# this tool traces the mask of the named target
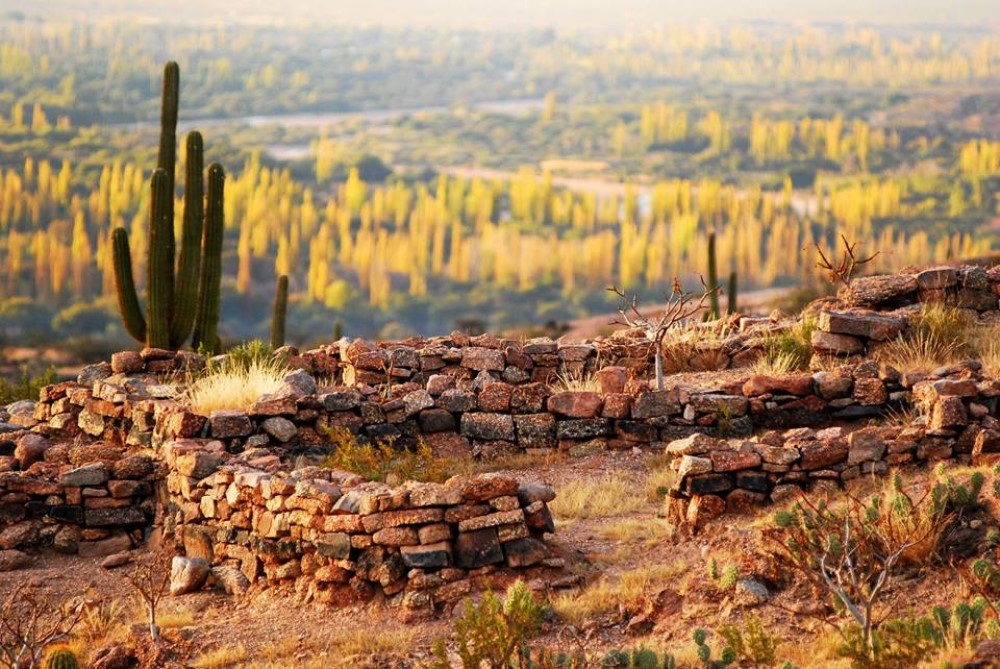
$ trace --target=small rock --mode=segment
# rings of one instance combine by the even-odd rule
[[[218,566],[211,568],[211,573],[216,585],[229,595],[242,595],[250,588],[250,582],[240,569],[229,566]]]
[[[188,558],[180,556],[175,556],[172,561],[171,570],[170,595],[176,596],[194,592],[200,589],[206,582],[210,573],[210,565],[206,560],[199,558]]]
[[[264,420],[261,426],[268,434],[284,444],[289,441],[297,434],[298,430],[295,424],[291,421],[285,418],[276,416]]]
[[[27,554],[18,550],[0,550],[0,572],[5,572],[18,570],[26,567],[31,564],[31,557]]]
[[[279,396],[295,396],[300,397],[314,395],[317,389],[317,385],[314,377],[302,370],[296,370],[284,376],[281,385],[275,395]]]
[[[733,594],[734,603],[738,606],[745,607],[754,607],[759,606],[767,602],[770,598],[770,594],[765,586],[761,583],[753,579],[741,579],[737,581]]]
[[[133,650],[124,646],[118,645],[105,647],[97,651],[91,665],[93,669],[132,669],[138,665],[138,660]]]
[[[123,566],[131,562],[131,552],[120,552],[108,556],[100,562],[100,566],[106,569],[112,569]]]

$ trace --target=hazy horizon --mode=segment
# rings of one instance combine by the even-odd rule
[[[276,23],[322,22],[357,25],[382,25],[390,27],[455,27],[485,29],[549,28],[575,30],[638,28],[653,23],[705,21],[799,21],[894,24],[940,23],[997,29],[1000,24],[994,0],[963,0],[957,3],[913,2],[902,0],[828,0],[806,3],[793,0],[704,0],[696,4],[675,0],[620,0],[612,4],[604,0],[508,0],[501,3],[484,0],[369,0],[364,3],[331,2],[318,3],[313,0],[287,0],[279,5],[263,0],[152,0],[138,4],[132,0],[53,0],[40,7],[36,0],[7,0],[7,12],[20,12],[29,17],[92,18],[110,15],[139,19]]]

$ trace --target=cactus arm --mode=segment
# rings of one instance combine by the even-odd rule
[[[164,67],[163,86],[161,108],[161,125],[157,166],[165,172],[167,179],[167,190],[170,196],[167,206],[168,217],[172,227],[174,219],[174,202],[176,178],[175,174],[176,156],[176,128],[178,120],[179,100],[179,65],[171,60]],[[171,260],[169,275],[172,286],[174,278],[173,258],[175,257],[175,237],[171,226],[171,235],[165,239]]]
[[[168,189],[168,181],[165,172],[158,168],[153,174],[151,181],[151,191],[148,278],[147,283],[148,298],[147,311],[147,345],[156,348],[168,348],[170,344],[169,337],[169,312],[173,297],[173,256],[167,239],[173,239],[173,222],[169,215],[167,201],[172,200],[172,194]]]
[[[224,190],[225,172],[221,165],[214,163],[208,169],[207,201],[204,231],[201,279],[199,290],[193,345],[196,349],[204,347],[214,351],[217,346],[218,336],[217,331],[220,308],[221,260],[224,226]]]
[[[271,328],[271,345],[272,349],[277,349],[284,345],[285,337],[285,330],[287,310],[288,286],[288,275],[281,275],[277,281],[275,297],[273,308]]]
[[[146,323],[142,313],[133,277],[131,256],[127,233],[124,228],[119,227],[112,232],[112,242],[113,262],[116,292],[119,308],[123,324],[129,335],[140,342],[146,342]]]
[[[180,348],[191,332],[195,317],[201,261],[201,243],[203,232],[204,208],[203,145],[201,133],[191,131],[187,138],[187,154],[183,226],[180,252],[178,260],[174,292],[175,299],[170,314],[170,348]]]

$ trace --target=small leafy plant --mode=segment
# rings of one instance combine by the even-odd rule
[[[413,451],[395,448],[391,442],[383,441],[372,444],[361,444],[346,428],[327,428],[322,431],[332,442],[334,449],[324,462],[324,466],[354,473],[367,480],[393,483],[408,480],[431,482],[442,482],[459,472],[457,463],[449,459],[437,457],[426,443],[421,441]]]
[[[523,582],[519,580],[509,587],[503,600],[491,591],[487,591],[478,605],[467,600],[461,617],[455,622],[455,642],[462,669],[529,669],[531,665],[526,643],[538,634],[548,607],[539,602]],[[445,639],[438,639],[433,646],[434,662],[430,669],[451,669]]]

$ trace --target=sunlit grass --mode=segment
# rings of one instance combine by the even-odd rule
[[[613,473],[597,479],[583,480],[574,480],[556,489],[557,497],[548,505],[556,519],[568,520],[609,517],[628,514],[644,506],[647,502],[643,496],[635,494],[637,483],[618,473]]]
[[[225,364],[220,368],[195,381],[185,393],[184,398],[192,412],[207,417],[215,410],[248,410],[262,395],[274,393],[280,388],[287,369],[279,360],[252,360],[245,366],[233,364]]]
[[[552,601],[553,610],[561,617],[575,624],[581,624],[597,616],[611,614],[633,606],[643,598],[652,596],[666,588],[688,569],[686,562],[676,562],[668,565],[650,565],[623,572],[616,577],[606,575],[579,591],[559,594]]]
[[[194,669],[224,669],[228,667],[243,666],[248,658],[248,653],[246,648],[241,644],[233,646],[224,646],[200,655],[190,662],[190,666]]]

